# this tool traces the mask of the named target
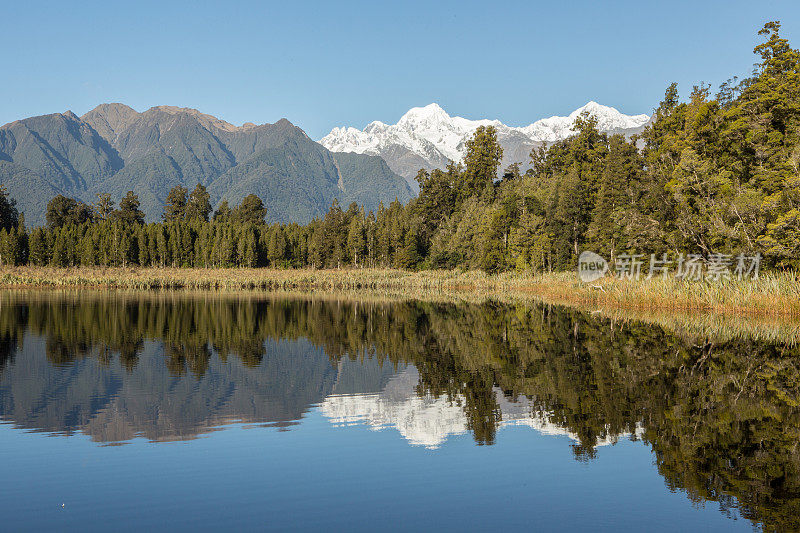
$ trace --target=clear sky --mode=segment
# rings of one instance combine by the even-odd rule
[[[693,84],[705,81],[715,86],[733,75],[748,75],[756,59],[751,50],[758,41],[757,31],[766,20],[779,19],[794,48],[800,47],[800,3],[796,1],[549,1],[415,2],[347,1],[305,2],[161,2],[8,2],[1,9],[0,124],[33,115],[71,110],[80,115],[102,102],[123,102],[140,111],[159,104],[198,108],[235,124],[273,122],[285,116],[317,139],[339,124],[362,127],[374,119],[394,123],[408,108],[436,101],[451,114],[472,118],[497,118],[510,125],[524,125],[542,117],[568,113],[591,99],[629,114],[650,113],[671,81],[677,81],[684,97]]]

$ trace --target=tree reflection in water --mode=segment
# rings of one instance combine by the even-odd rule
[[[494,444],[503,418],[497,390],[507,402],[524,396],[533,414],[575,436],[574,454],[578,460],[592,460],[598,443],[633,434],[652,446],[659,471],[671,488],[684,491],[693,502],[713,501],[772,530],[800,528],[800,351],[793,339],[768,342],[745,335],[720,335],[670,331],[644,322],[611,320],[560,307],[490,301],[475,304],[408,301],[353,301],[344,299],[229,295],[126,294],[104,295],[6,293],[0,309],[0,416],[18,426],[56,432],[86,431],[98,440],[124,440],[138,435],[158,440],[192,437],[230,419],[282,426],[295,424],[304,412],[336,391],[342,361],[371,362],[373,381],[382,387],[394,372],[413,365],[420,376],[415,390],[420,396],[446,399],[463,409],[466,425],[478,444]],[[126,395],[124,391],[135,383],[147,395]],[[181,398],[181,408],[171,411],[169,398]]]

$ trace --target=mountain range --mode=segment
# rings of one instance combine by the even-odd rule
[[[457,116],[452,117],[436,103],[414,108],[405,113],[396,124],[389,125],[379,121],[370,122],[362,131],[352,127],[337,127],[320,140],[321,144],[334,153],[351,153],[375,155],[382,157],[393,171],[405,178],[409,185],[417,192],[418,188],[414,178],[419,169],[444,168],[449,161],[460,162],[466,153],[466,142],[479,126],[492,126],[496,128],[499,142],[505,151],[500,171],[512,163],[520,163],[522,170],[528,169],[531,150],[566,138],[573,134],[572,127],[576,118],[583,112],[587,112],[598,120],[597,126],[599,130],[611,134],[619,133],[628,136],[641,132],[651,117],[644,114],[631,116],[623,114],[613,107],[604,106],[592,101],[574,111],[567,116],[554,116],[542,119],[523,127],[508,126],[497,120],[471,120]]]
[[[109,193],[116,202],[130,189],[138,195],[147,220],[159,220],[169,189],[180,184],[191,190],[199,183],[207,187],[214,205],[226,199],[233,206],[249,194],[256,194],[265,202],[269,221],[305,222],[326,212],[335,198],[345,206],[354,201],[368,209],[376,209],[379,202],[408,201],[414,193],[402,178],[393,172],[380,157],[368,154],[332,153],[284,118],[273,124],[236,126],[193,109],[165,106],[154,107],[141,113],[123,104],[113,103],[99,106],[80,117],[69,111],[19,120],[0,127],[0,182],[17,201],[29,224],[44,224],[47,201],[60,193],[88,202],[94,202],[98,193]]]
[[[568,116],[544,118],[524,127],[510,127],[497,120],[472,120],[448,115],[437,103],[410,109],[394,126],[375,121],[361,131],[351,127],[335,128],[317,143],[285,118],[273,124],[246,123],[238,126],[191,108],[156,106],[141,113],[121,103],[102,104],[80,117],[69,111],[18,120],[0,127],[0,180],[31,225],[44,225],[47,202],[58,193],[91,203],[102,193],[108,193],[117,202],[131,189],[138,195],[147,221],[159,220],[170,188],[180,184],[191,190],[199,183],[207,187],[215,206],[225,200],[235,206],[248,194],[257,194],[265,203],[269,222],[305,222],[326,212],[335,198],[344,206],[354,201],[368,210],[397,199],[405,203],[419,191],[414,177],[419,169],[442,168],[463,158],[468,139],[480,125],[496,127],[504,153],[501,169],[517,161],[525,171],[531,149],[570,137],[575,118],[585,111],[597,118],[600,131],[630,136],[641,131],[649,120],[647,115],[629,116],[591,101]]]

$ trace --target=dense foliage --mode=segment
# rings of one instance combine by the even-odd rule
[[[779,35],[780,23],[770,22],[759,32],[765,40],[754,49],[760,60],[752,76],[738,83],[729,80],[713,98],[707,86],[696,86],[686,102],[680,102],[675,84],[670,86],[644,133],[631,139],[599,132],[593,116],[578,116],[572,137],[531,153],[532,168],[523,175],[513,164],[496,180],[502,152],[493,127],[479,127],[469,142],[464,163],[417,174],[421,194],[404,206],[399,200],[367,212],[354,201],[344,210],[335,199],[326,215],[307,224],[266,224],[262,216],[237,216],[224,201],[212,218],[208,192],[202,187],[203,209],[186,204],[187,189],[178,184],[167,196],[162,223],[142,224],[142,216],[129,214],[138,197],[130,191],[124,201],[129,206],[111,214],[108,195],[93,208],[60,195],[48,204],[46,228],[36,229],[28,236],[22,229],[0,234],[3,262],[63,265],[259,266],[292,267],[388,266],[408,268],[479,268],[488,272],[564,270],[573,268],[581,251],[589,248],[612,260],[623,253],[661,254],[762,254],[769,267],[800,267],[800,53]],[[252,194],[243,201],[238,214],[256,199]],[[341,168],[348,168],[347,156],[342,158]]]

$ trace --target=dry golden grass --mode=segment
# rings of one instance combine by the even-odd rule
[[[570,272],[532,276],[509,273],[491,276],[478,271],[438,270],[415,272],[394,269],[288,270],[258,269],[106,268],[98,267],[59,268],[41,267],[1,267],[0,272],[0,288],[23,287],[61,288],[80,287],[123,289],[145,289],[236,290],[366,292],[418,298],[466,296],[539,299],[551,303],[578,306],[609,312],[614,310],[708,312],[745,316],[800,316],[800,284],[793,275],[776,273],[764,274],[757,280],[733,280],[693,282],[667,278],[633,281],[607,278],[591,283],[582,283]]]
[[[431,271],[415,272],[392,269],[334,269],[330,270],[292,269],[285,270],[225,268],[221,269],[84,267],[68,268],[36,267],[0,267],[0,287],[26,286],[31,287],[92,287],[146,289],[241,289],[284,290],[403,290],[407,289],[438,290],[476,289],[480,288],[501,289],[508,285],[500,277],[492,278],[481,273],[450,271]]]
[[[588,284],[579,282],[571,272],[544,276],[527,281],[523,290],[528,290],[547,300],[567,304],[581,304],[604,309],[622,309],[643,311],[676,310],[693,312],[706,311],[736,315],[759,315],[800,316],[800,284],[793,274],[767,273],[756,279],[708,281],[684,281],[669,277],[635,280],[622,280],[606,278]]]

